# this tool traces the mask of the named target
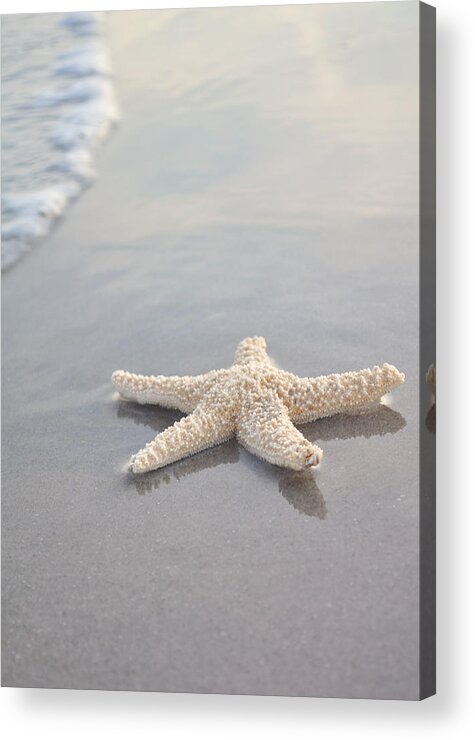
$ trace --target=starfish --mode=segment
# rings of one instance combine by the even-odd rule
[[[130,469],[135,473],[143,473],[157,469],[235,437],[248,451],[273,464],[298,471],[319,465],[323,451],[307,440],[294,425],[308,422],[335,414],[350,413],[363,413],[374,409],[386,393],[404,382],[404,375],[391,365],[387,364],[354,372],[303,378],[276,368],[266,352],[266,343],[263,337],[245,338],[238,346],[232,367],[194,376],[143,376],[119,370],[113,373],[111,380],[123,398],[143,404],[156,404],[189,414],[159,434],[130,460]]]

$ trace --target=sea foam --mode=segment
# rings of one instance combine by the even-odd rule
[[[92,75],[99,75],[106,76],[111,74],[110,64],[105,50],[99,42],[85,44],[80,47],[74,49],[63,53],[59,55],[57,63],[54,69],[54,74],[60,76],[67,76],[75,78],[86,77]]]
[[[16,194],[9,194],[2,196],[2,213],[6,220],[2,225],[2,270],[8,269],[27,251],[34,240],[47,234],[51,227],[52,222],[61,216],[70,202],[77,197],[81,189],[80,182],[73,180],[65,180],[64,182],[40,190]]]
[[[52,225],[78,196],[81,190],[96,178],[93,162],[94,147],[107,136],[118,118],[118,113],[111,76],[111,70],[101,32],[101,15],[97,13],[73,13],[62,17],[59,22],[65,33],[73,37],[74,45],[58,55],[50,72],[51,87],[36,92],[19,107],[25,112],[18,114],[25,116],[29,107],[33,116],[41,116],[43,109],[52,120],[47,137],[53,153],[44,167],[40,187],[31,191],[7,192],[2,198],[2,269],[6,269],[16,262],[38,238],[47,235]]]

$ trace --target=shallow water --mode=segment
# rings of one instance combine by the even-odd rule
[[[4,684],[16,685],[333,696],[418,697],[419,564],[417,49],[416,3],[360,5],[108,14],[107,26],[123,120],[99,160],[100,177],[52,236],[5,277],[3,292]],[[145,373],[193,374],[229,364],[239,339],[262,333],[277,365],[305,376],[392,362],[408,379],[378,412],[366,417],[334,417],[301,429],[324,449],[324,462],[315,475],[296,475],[261,462],[231,442],[138,479],[122,472],[129,455],[178,417],[172,412],[135,406],[114,398],[108,377],[118,367]]]
[[[49,232],[55,222],[80,193],[95,177],[92,154],[95,144],[106,136],[117,115],[111,80],[111,72],[103,39],[100,14],[91,13],[5,15],[2,20],[2,270],[11,267],[36,243]]]

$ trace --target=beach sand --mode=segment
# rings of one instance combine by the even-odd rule
[[[110,14],[106,20],[123,120],[98,157],[99,177],[48,238],[3,277],[3,685],[17,686],[414,699],[419,695],[419,554],[418,237],[416,160],[417,142],[417,38],[384,40],[388,53],[367,85],[367,55],[381,50],[377,44],[336,60],[327,54],[324,38],[343,40],[368,25],[353,9],[354,26],[348,29],[338,13],[304,6],[297,8]],[[275,363],[302,376],[344,371],[390,362],[406,373],[406,382],[379,411],[366,417],[336,417],[302,427],[302,431],[324,449],[324,463],[314,474],[296,475],[262,462],[231,442],[140,478],[123,471],[129,456],[179,416],[170,411],[132,405],[113,396],[109,375],[117,368],[143,373],[194,374],[231,364],[236,344],[247,335],[264,335]],[[397,23],[403,28],[413,4],[390,4]],[[340,91],[335,100],[324,85],[328,77]],[[353,110],[354,130],[347,132]]]

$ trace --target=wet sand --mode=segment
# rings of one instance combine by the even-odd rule
[[[417,149],[417,35],[404,36],[412,4],[384,3],[375,12],[379,36],[368,42],[369,7],[333,6],[199,12],[110,14],[108,28],[123,121],[100,155],[99,178],[50,237],[3,278],[3,684],[21,686],[417,699],[419,694],[418,262],[417,173],[410,165]],[[324,463],[315,474],[298,475],[264,463],[231,442],[140,478],[122,472],[128,457],[179,416],[173,412],[130,404],[113,397],[109,376],[117,367],[144,373],[195,374],[230,364],[240,338],[262,334],[277,365],[301,375],[319,375],[392,362],[408,379],[378,411],[365,417],[334,417],[301,428],[324,449]],[[368,71],[383,45],[383,63]]]

